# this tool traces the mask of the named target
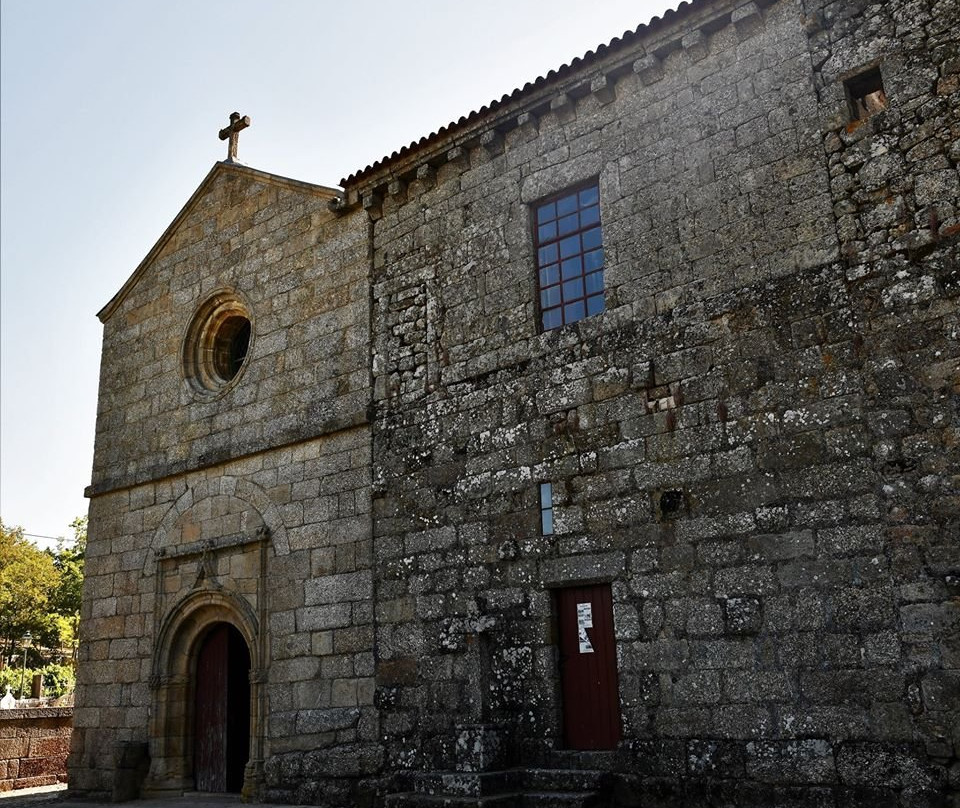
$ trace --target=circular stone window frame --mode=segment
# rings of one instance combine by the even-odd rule
[[[249,363],[255,340],[254,321],[249,303],[234,289],[220,289],[207,298],[197,309],[184,334],[182,345],[182,373],[185,381],[195,397],[208,400],[218,398],[234,387],[242,376]],[[231,341],[243,324],[242,319],[249,327],[249,334],[245,356],[240,365],[231,376],[223,368],[223,352],[227,347],[225,343]]]

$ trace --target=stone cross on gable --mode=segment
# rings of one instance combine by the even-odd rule
[[[246,128],[250,125],[250,116],[241,116],[238,112],[234,112],[229,115],[230,121],[230,125],[219,132],[219,139],[224,140],[229,139],[227,162],[236,162],[238,140],[239,132]]]

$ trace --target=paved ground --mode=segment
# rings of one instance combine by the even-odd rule
[[[46,805],[52,808],[92,808],[96,806],[108,806],[116,808],[116,803],[85,801],[68,799],[65,785],[23,790],[0,793],[0,808],[39,808]],[[139,800],[127,803],[132,808],[226,808],[243,805],[237,795],[229,795],[193,793],[179,798],[174,798]],[[260,803],[260,808],[281,808],[281,806],[272,806]]]
[[[5,808],[11,808],[22,805],[38,805],[46,803],[58,802],[65,796],[67,787],[64,783],[59,785],[22,789],[12,791],[0,792],[0,807]]]

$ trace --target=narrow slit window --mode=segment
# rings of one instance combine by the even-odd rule
[[[540,484],[540,499],[541,531],[543,536],[552,535],[554,531],[553,524],[553,506],[552,483],[547,482]]]
[[[845,86],[852,120],[863,120],[887,108],[887,99],[883,85],[880,69],[875,67],[845,81]]]

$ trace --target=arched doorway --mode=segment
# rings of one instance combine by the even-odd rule
[[[188,594],[170,609],[159,630],[151,685],[153,692],[153,713],[150,724],[150,769],[141,795],[156,796],[196,791],[240,792],[245,797],[255,799],[259,793],[262,771],[265,673],[262,668],[262,650],[258,616],[244,598],[222,590],[204,589]],[[207,725],[213,727],[212,737],[221,739],[223,755],[223,779],[211,782],[206,776],[206,764],[197,762],[204,756],[197,741]],[[210,721],[200,716],[209,705],[218,705],[222,719]],[[201,695],[210,690],[210,698]]]
[[[250,738],[250,690],[249,673],[251,665],[250,652],[240,631],[229,623],[219,622],[214,624],[201,640],[196,651],[193,722],[194,778],[196,790],[206,792],[240,792],[244,782],[244,770],[249,758]]]

